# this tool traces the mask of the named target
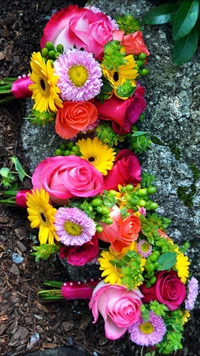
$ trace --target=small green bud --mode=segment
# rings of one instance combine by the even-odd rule
[[[54,50],[50,50],[48,54],[50,59],[53,59],[54,61],[55,57],[55,51]]]
[[[62,44],[58,44],[56,47],[56,51],[60,53],[58,54],[62,54],[64,51],[64,46]]]
[[[62,151],[60,149],[56,149],[55,154],[55,156],[61,156],[62,155]]]
[[[48,55],[48,50],[45,46],[45,48],[43,48],[41,52],[43,58],[44,56],[46,58]]]
[[[96,226],[96,231],[100,233],[103,231],[103,227],[99,225]]]
[[[52,42],[46,42],[46,43],[45,47],[50,51],[55,49],[55,48]]]
[[[140,74],[143,75],[147,75],[149,72],[150,71],[146,68],[145,68],[141,70]]]
[[[148,56],[146,54],[142,52],[142,54],[141,52],[138,56],[138,59],[142,60],[146,58]]]

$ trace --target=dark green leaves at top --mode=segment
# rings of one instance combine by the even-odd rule
[[[179,7],[178,5],[174,4],[164,4],[150,10],[146,15],[145,15],[143,20],[144,24],[151,24],[156,25],[172,22]]]
[[[173,22],[172,35],[174,41],[177,41],[189,34],[189,33],[195,25],[197,21],[198,17],[199,9],[199,0],[184,0],[177,12]]]
[[[172,54],[172,61],[175,65],[179,66],[185,63],[192,58],[197,48],[198,44],[198,28],[197,24],[196,24],[189,34],[178,41],[175,42]]]
[[[176,262],[176,253],[174,252],[165,252],[167,253],[163,253],[158,259],[158,266],[157,270],[161,271],[163,270],[167,270],[171,268]]]

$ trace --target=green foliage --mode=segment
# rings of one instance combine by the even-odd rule
[[[151,141],[148,133],[143,131],[138,131],[138,130],[135,125],[132,129],[133,132],[129,135],[128,139],[129,143],[129,148],[134,151],[134,152],[139,154],[145,152],[151,147],[152,141]]]
[[[150,244],[154,244],[154,240],[156,237],[160,238],[160,235],[158,233],[158,226],[151,221],[147,218],[142,215],[140,217],[141,224],[141,228],[143,235],[147,237],[147,239]]]
[[[125,256],[120,259],[120,262],[118,259],[119,267],[121,268],[121,272],[125,275],[121,278],[123,284],[130,290],[131,290],[137,287],[137,285],[141,283],[144,279],[142,275],[141,266],[141,257],[137,252],[133,250],[134,251],[128,251],[128,252]],[[111,260],[110,263],[112,262]]]
[[[116,20],[119,26],[119,29],[124,31],[126,34],[130,34],[135,32],[139,30],[141,30],[141,26],[139,22],[139,21],[134,18],[129,14],[127,14],[125,15],[118,16],[117,15]]]
[[[117,146],[120,141],[121,143],[124,139],[124,136],[120,135],[119,135],[112,130],[110,123],[104,123],[103,125],[99,125],[96,129],[96,135],[102,142],[103,143],[109,145],[110,147]]]
[[[198,23],[200,18],[199,11],[199,0],[185,0],[181,1],[177,1],[177,4],[164,4],[152,9],[145,15],[143,20],[144,24],[148,24],[157,25],[172,22],[172,37],[174,41],[174,45],[172,53],[172,63],[178,66],[182,65],[192,58],[198,46],[198,38],[200,37],[199,30],[199,25]]]
[[[152,301],[150,301],[150,310],[154,312],[155,314],[159,316],[164,317],[169,310],[165,305],[160,303],[156,300]]]
[[[107,43],[104,47],[104,55],[102,63],[102,66],[107,68],[109,70],[118,70],[118,67],[125,64],[126,62],[125,58],[124,57],[125,55],[120,51],[122,47],[121,45],[120,47],[119,41],[117,41],[113,40],[113,41]]]
[[[158,265],[157,270],[161,271],[166,270],[168,270],[175,265],[176,261],[176,253],[174,252],[164,252],[158,259]]]
[[[58,244],[56,245],[42,244],[38,246],[33,246],[33,250],[36,252],[32,252],[31,255],[35,256],[35,261],[37,262],[40,260],[38,259],[48,260],[51,255],[57,253],[59,251],[60,247],[60,245]]]
[[[121,85],[117,88],[117,95],[121,97],[122,98],[127,98],[133,95],[134,92],[136,87],[134,86],[132,86],[132,84],[130,80],[126,79],[126,81]]]
[[[143,172],[142,175],[142,187],[147,187],[151,185],[153,184],[151,183],[154,183],[156,179],[156,177],[148,173]]]
[[[5,189],[6,188],[10,187],[15,180],[16,178],[11,172],[9,168],[5,167],[4,167],[0,169],[1,181],[1,185],[3,185]]]
[[[54,113],[46,112],[41,112],[37,110],[32,109],[31,112],[27,118],[32,124],[36,124],[40,126],[43,126],[54,121],[55,117],[55,115]]]
[[[25,176],[28,176],[24,170],[17,157],[13,156],[12,158],[11,156],[11,161],[14,163],[16,171],[18,172],[19,179],[22,181],[24,180]]]
[[[166,217],[160,215],[156,213],[152,213],[154,214],[149,215],[151,214],[148,215],[148,219],[158,226],[158,228],[165,231],[169,225],[171,221],[169,220],[171,219],[165,218]]]

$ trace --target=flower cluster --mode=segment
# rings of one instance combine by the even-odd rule
[[[16,97],[30,95],[35,103],[30,117],[33,123],[45,124],[51,122],[55,122],[55,132],[63,139],[63,143],[56,149],[54,157],[48,157],[39,163],[32,175],[32,190],[18,192],[16,199],[18,205],[27,207],[28,217],[32,229],[38,229],[38,244],[32,248],[37,262],[41,257],[46,260],[53,254],[57,254],[69,264],[74,266],[99,265],[99,280],[84,284],[80,282],[60,283],[61,290],[53,294],[60,298],[90,298],[89,305],[96,323],[100,312],[105,322],[105,334],[108,339],[115,340],[128,332],[131,341],[142,346],[153,346],[163,355],[182,348],[181,340],[184,326],[193,308],[198,292],[198,282],[189,272],[190,263],[186,253],[188,245],[180,247],[165,233],[170,220],[155,213],[159,205],[150,198],[155,193],[154,178],[149,174],[142,173],[140,163],[136,154],[149,149],[151,142],[147,133],[138,131],[135,123],[144,117],[143,111],[147,105],[144,98],[145,90],[138,80],[149,72],[146,66],[149,52],[145,44],[139,23],[131,15],[121,16],[114,20],[94,7],[79,8],[74,4],[53,14],[46,26],[40,43],[41,51],[32,53],[30,65],[31,69],[30,75],[17,80],[12,87]],[[41,298],[51,299],[51,292],[40,291]]]

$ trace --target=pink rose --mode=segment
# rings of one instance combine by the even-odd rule
[[[26,208],[27,206],[27,202],[26,204],[27,199],[26,194],[29,193],[31,194],[32,192],[32,190],[21,190],[17,192],[15,199],[17,205],[21,207]]]
[[[76,47],[78,49],[84,48],[85,51],[93,53],[96,58],[98,58],[103,54],[104,45],[108,42],[112,40],[112,29],[113,27],[111,22],[107,16],[101,12],[96,13],[86,8],[80,8],[76,5],[71,5],[57,12],[51,17],[44,30],[44,34],[40,42],[41,48],[45,47],[47,41],[53,42],[54,46],[61,44],[63,45],[65,51],[70,48]]]
[[[125,134],[131,132],[132,126],[139,118],[142,113],[146,107],[146,102],[144,98],[143,98],[145,90],[142,86],[137,86],[137,87],[132,97],[130,97],[126,100],[120,99],[113,95],[110,99],[106,100],[101,104],[99,100],[96,99],[94,103],[97,108],[99,115],[99,119],[108,121],[112,121],[112,127],[115,132],[119,134]]]
[[[104,189],[103,178],[102,174],[93,166],[86,160],[81,158],[77,156],[59,156],[55,157],[50,157],[46,159],[39,163],[34,172],[32,178],[33,189],[40,189],[42,186],[49,194],[52,202],[59,204],[66,204],[68,199],[74,196],[81,197],[92,197],[100,193]]]
[[[61,258],[66,259],[68,263],[74,266],[83,266],[87,263],[92,261],[93,259],[97,257],[98,253],[99,253],[98,240],[96,236],[93,236],[92,240],[80,246],[62,246],[59,252]]]
[[[134,290],[128,291],[125,287],[116,285],[105,284],[102,280],[95,288],[89,304],[89,308],[92,309],[94,319],[94,323],[96,322],[100,313],[104,319],[105,325],[105,334],[108,339],[115,340],[121,337],[126,331],[128,327],[139,320],[141,313],[140,307],[142,294],[139,290]]]
[[[155,284],[148,289],[144,284],[140,287],[141,292],[144,294],[144,298],[142,300],[145,304],[152,300],[158,300],[158,302],[165,304],[171,311],[175,310],[181,305],[184,300],[186,296],[186,289],[184,283],[179,279],[177,274],[174,270],[170,270],[170,272],[166,271],[159,272],[157,275],[157,280]]]
[[[104,189],[107,190],[112,190],[110,189],[118,190],[118,185],[124,185],[129,183],[135,185],[137,185],[141,180],[141,169],[139,161],[136,156],[131,150],[127,149],[122,149],[116,156],[115,163],[111,171],[109,171],[109,172],[105,178],[104,183],[105,184]]]
[[[100,233],[96,233],[96,235],[99,239],[104,241],[110,243],[113,250],[119,252],[121,252],[123,248],[129,246],[132,242],[137,240],[139,233],[141,229],[141,225],[139,217],[135,216],[132,211],[127,211],[131,213],[129,216],[123,219],[120,209],[115,205],[110,212],[110,216],[114,222],[110,225],[100,223],[103,227],[103,231]]]
[[[126,55],[131,54],[137,55],[141,53],[145,53],[148,56],[150,54],[145,44],[143,39],[143,35],[141,31],[137,31],[132,34],[124,35],[124,31],[120,30],[116,30],[114,31],[113,32],[113,39],[122,42],[120,43],[125,49],[125,51]]]

